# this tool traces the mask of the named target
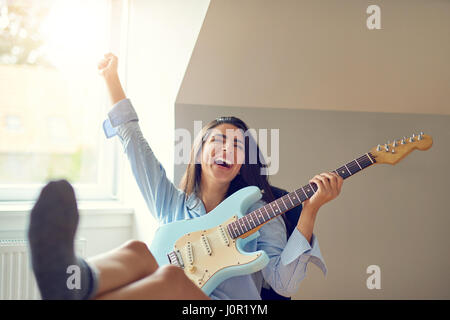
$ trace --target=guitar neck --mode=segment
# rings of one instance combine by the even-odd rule
[[[292,209],[298,206],[303,202],[312,197],[319,187],[314,183],[310,183],[271,202],[235,221],[227,225],[230,236],[234,239],[240,237],[246,237],[260,228],[263,224]],[[376,162],[374,156],[369,152],[360,157],[349,162],[333,171],[344,179],[345,179],[370,166]]]

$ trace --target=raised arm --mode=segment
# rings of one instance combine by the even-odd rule
[[[117,70],[118,60],[116,56],[109,52],[98,64],[98,68],[99,72],[104,78],[113,107],[104,123],[104,127],[107,137],[111,137],[117,134],[121,142],[125,152],[129,160],[134,177],[145,200],[150,211],[156,219],[163,223],[170,222],[175,219],[175,215],[183,214],[184,193],[175,187],[171,181],[167,178],[164,168],[157,159],[143,135],[140,129],[137,115],[129,99],[127,99],[120,82]]]
[[[104,55],[104,57],[98,64],[98,69],[100,74],[104,77],[105,81],[111,101],[113,105],[126,98],[125,94],[119,79],[118,72],[118,58],[111,53],[108,53]]]

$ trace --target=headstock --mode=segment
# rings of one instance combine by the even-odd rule
[[[391,142],[388,141],[386,144],[375,147],[370,150],[371,155],[375,156],[376,163],[380,163],[395,164],[399,162],[411,152],[415,149],[424,150],[429,149],[432,145],[432,137],[421,132],[418,136],[414,134],[410,137],[403,137],[403,139],[398,139]]]

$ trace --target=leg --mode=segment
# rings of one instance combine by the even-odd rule
[[[88,263],[83,259],[75,255],[74,246],[74,240],[79,218],[74,191],[71,185],[65,180],[51,182],[44,187],[30,214],[30,223],[28,233],[32,259],[33,270],[43,299],[87,299],[125,285],[142,278],[154,272],[158,266],[155,260],[144,243],[137,241],[130,241],[118,249],[94,258]],[[70,276],[67,272],[68,268],[78,267],[79,286],[69,287],[68,281]]]
[[[28,232],[29,243],[33,270],[43,299],[88,299],[95,290],[96,284],[95,275],[85,261],[75,255],[74,246],[74,239],[79,219],[75,196],[73,189],[67,181],[62,180],[48,183],[43,189],[30,214],[30,220]],[[74,277],[79,279],[74,285],[69,282],[70,270],[75,270]]]
[[[89,263],[75,255],[73,244],[78,222],[78,212],[74,193],[72,188],[67,181],[50,182],[42,191],[30,215],[30,223],[28,232],[34,273],[43,299],[85,299],[93,296],[102,299],[207,299],[208,297],[188,279],[180,268],[172,266],[158,267],[156,261],[144,243],[137,241],[130,241],[120,248],[94,258],[90,259]],[[75,290],[69,288],[67,283],[69,276],[66,271],[69,266],[78,266],[80,272],[81,286]],[[93,272],[92,268],[97,269],[98,273]]]
[[[127,299],[136,300],[140,299],[145,300],[185,300],[189,299],[196,300],[204,300],[210,298],[202,292],[184,273],[183,270],[178,267],[167,265],[157,269],[154,273],[142,279],[118,289],[97,297],[96,299],[103,300],[123,300]]]
[[[96,296],[102,295],[108,292],[141,279],[155,272],[158,267],[157,263],[153,256],[148,249],[146,244],[140,241],[132,240],[120,247],[104,254],[88,259],[88,263],[96,268],[98,272],[98,288]]]

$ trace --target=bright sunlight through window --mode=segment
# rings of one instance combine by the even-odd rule
[[[109,161],[104,146],[105,140],[101,130],[101,121],[105,117],[106,95],[105,88],[96,68],[97,62],[111,46],[110,26],[111,0],[0,0],[0,186],[4,188],[36,184],[41,185],[49,180],[64,178],[75,184],[93,186],[107,183],[102,177],[112,173],[103,171],[112,166],[104,162]]]

